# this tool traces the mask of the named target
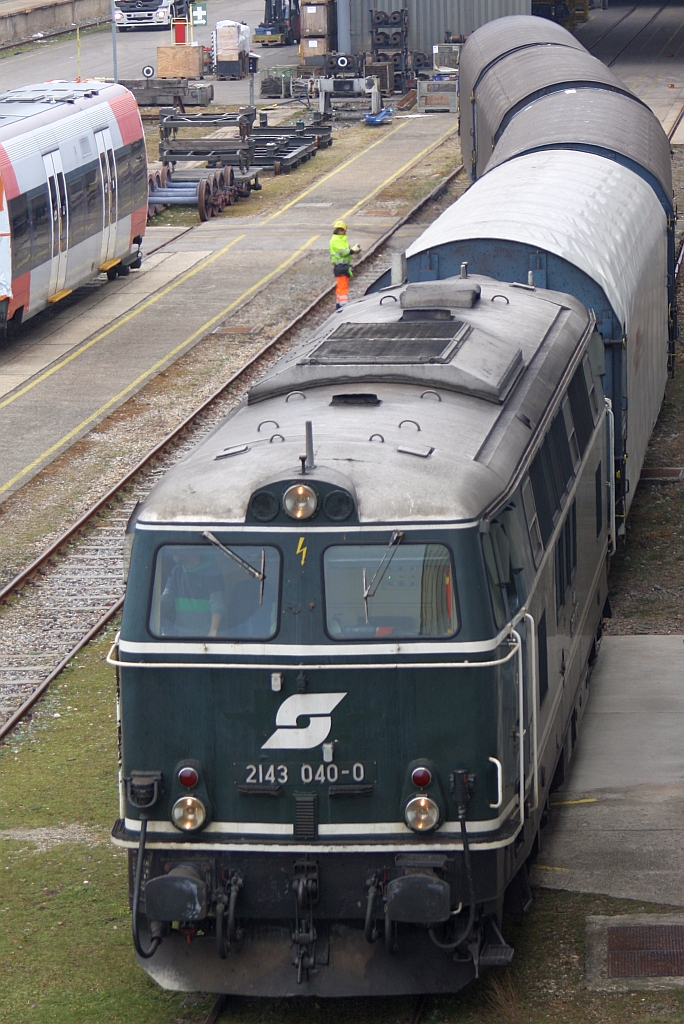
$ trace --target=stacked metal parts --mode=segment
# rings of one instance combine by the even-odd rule
[[[390,93],[397,89],[403,92],[409,69],[408,30],[408,10],[402,9],[390,13],[380,10],[370,10],[371,30],[371,42],[372,66],[382,65],[388,69],[381,77],[381,91]],[[366,68],[367,73],[377,74],[376,71],[368,72],[368,64]],[[386,74],[387,80],[383,80]]]
[[[409,281],[442,279],[458,274],[464,261],[471,273],[572,294],[596,315],[605,397],[611,401],[615,416],[614,462],[618,523],[623,523],[638,481],[650,433],[658,414],[677,333],[674,287],[674,211],[668,139],[656,117],[617,77],[560,26],[535,17],[515,16],[490,22],[471,35],[461,54],[460,79],[462,159],[475,185],[413,244],[406,254]]]

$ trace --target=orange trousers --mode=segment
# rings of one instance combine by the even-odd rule
[[[341,275],[335,277],[336,286],[335,295],[337,304],[344,304],[348,302],[349,298],[349,277],[346,275]]]

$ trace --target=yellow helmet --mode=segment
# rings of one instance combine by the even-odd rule
[[[347,224],[343,219],[339,219],[334,222],[333,229],[335,232],[341,230],[346,234],[347,228]]]

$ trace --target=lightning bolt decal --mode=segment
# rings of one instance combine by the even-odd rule
[[[296,551],[296,554],[301,554],[301,565],[304,566],[306,558],[307,548],[304,544],[305,540],[305,537],[300,537]]]

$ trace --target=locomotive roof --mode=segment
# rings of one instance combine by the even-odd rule
[[[591,323],[585,307],[569,295],[506,284],[482,276],[413,284],[371,294],[330,317],[307,342],[280,360],[250,392],[249,398],[155,486],[138,515],[138,523],[244,523],[251,494],[260,487],[301,476],[299,456],[304,451],[305,421],[312,420],[316,466],[310,478],[345,487],[355,496],[361,523],[476,520],[508,487]]]
[[[110,83],[99,81],[72,82],[68,81],[52,81],[44,83],[16,88],[0,94],[0,132],[7,126],[48,113],[54,115],[57,110],[65,117],[74,112],[74,106],[81,110],[90,101],[99,97],[100,101],[125,92],[124,87]]]

